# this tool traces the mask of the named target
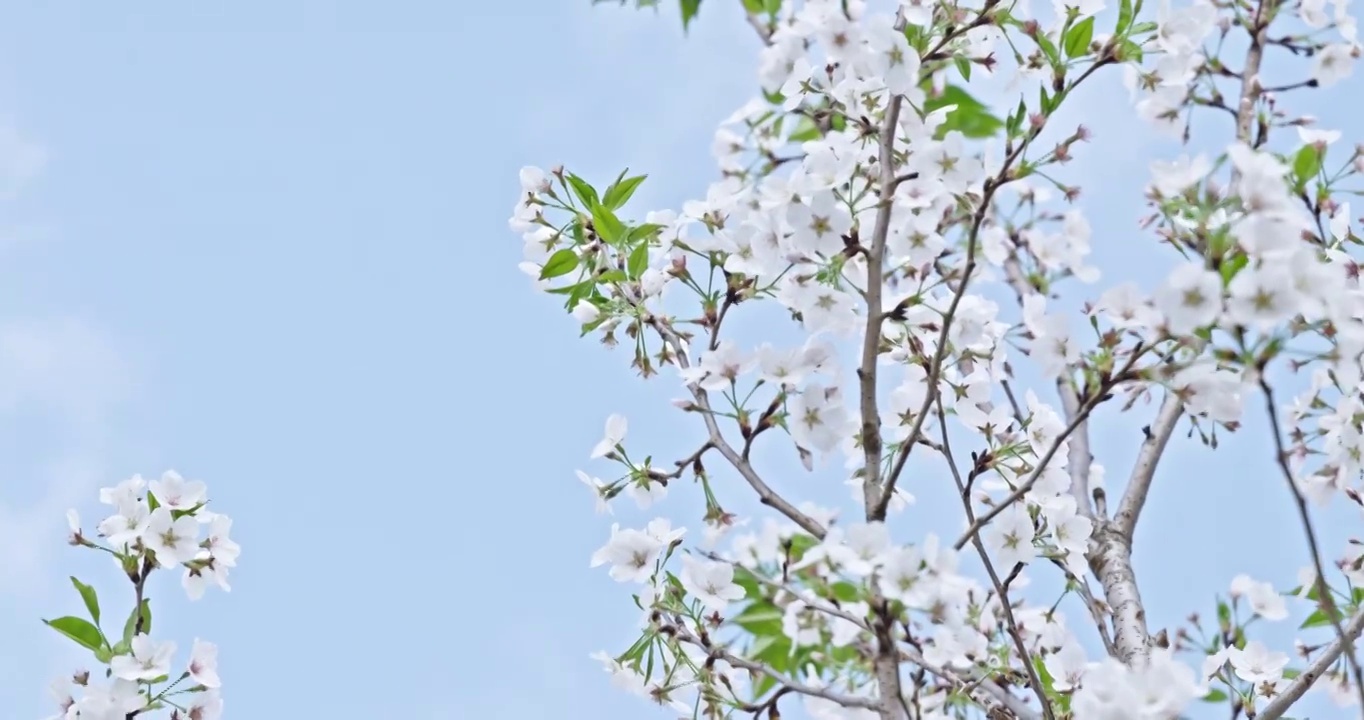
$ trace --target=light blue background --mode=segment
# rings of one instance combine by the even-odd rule
[[[171,467],[206,481],[244,549],[232,592],[188,604],[172,576],[154,589],[158,630],[187,647],[195,635],[218,642],[231,717],[639,717],[648,707],[612,689],[588,652],[626,647],[636,615],[624,591],[586,561],[609,532],[572,470],[608,471],[585,459],[610,411],[630,415],[632,438],[664,460],[690,451],[699,424],[661,407],[680,390],[671,376],[643,385],[626,370],[627,357],[577,338],[577,328],[517,270],[521,242],[506,229],[520,165],[560,163],[601,182],[625,167],[652,175],[631,206],[639,213],[701,196],[716,172],[708,153],[715,124],[750,96],[757,43],[730,4],[710,2],[685,43],[672,6],[658,16],[573,0],[514,3],[423,2],[29,3],[0,7],[0,115],[24,141],[1,140],[0,221],[0,717],[27,718],[49,714],[44,685],[82,660],[37,618],[79,612],[67,573],[95,583],[119,621],[132,600],[107,561],[62,545],[65,507],[80,506],[89,529],[102,517],[94,488]],[[1254,397],[1250,424],[1215,455],[1176,435],[1139,533],[1138,566],[1155,628],[1203,611],[1237,571],[1291,585],[1305,557],[1285,489],[1271,467]],[[1099,264],[1150,279],[1170,257],[1134,230],[1148,160],[1176,152],[1136,121],[1116,73],[1078,97],[1063,125],[1084,121],[1098,137],[1065,172],[1087,189],[1084,207],[1094,221]],[[1140,415],[1115,424],[1110,410],[1095,431],[1096,452],[1118,485],[1139,445]],[[900,520],[913,536],[946,506],[935,475],[910,484],[922,502]],[[799,496],[845,497],[837,481],[782,477],[775,482]],[[671,500],[678,521],[700,531],[688,487]],[[1320,113],[1338,126],[1355,101],[1340,101]],[[749,508],[741,488],[726,486],[733,509]],[[1288,649],[1288,624],[1266,636]],[[15,181],[27,165],[38,170],[21,189]],[[622,522],[645,519],[621,504]]]

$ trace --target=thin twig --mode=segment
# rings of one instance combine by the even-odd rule
[[[1080,597],[1095,625],[1107,653],[1111,657],[1118,657],[1118,652],[1109,631],[1107,618],[1109,614],[1105,608],[1093,594],[1085,578],[1078,577],[1068,569],[1060,558],[1051,558],[1051,562],[1065,574],[1068,581],[1075,586],[1075,591]]]
[[[762,663],[746,659],[729,652],[725,647],[716,645],[710,641],[699,638],[681,625],[667,625],[666,628],[671,629],[679,641],[688,643],[706,650],[710,656],[724,661],[732,666],[769,677],[780,685],[800,694],[821,698],[838,704],[843,707],[876,710],[879,705],[875,699],[838,693],[825,688],[810,686],[797,682],[769,666]]]
[[[958,685],[966,690],[979,689],[997,701],[1015,715],[1018,720],[1037,720],[1038,715],[1019,698],[1010,693],[1004,688],[985,678],[978,677],[973,673],[966,674],[965,678],[949,669],[937,667],[930,663],[915,649],[902,647],[898,650],[903,657],[938,677]]]
[[[811,609],[850,622],[867,631],[873,632],[868,621],[789,585],[754,574],[756,581],[774,590],[790,594]],[[976,682],[978,678],[963,675],[955,671],[933,665],[916,652],[902,647],[899,651],[904,658],[942,679],[959,686],[965,686],[970,682]],[[1029,708],[1004,689],[990,683],[985,683],[980,686],[989,695],[1016,714],[1020,720],[1033,720],[1036,716]],[[710,551],[702,555],[713,561],[722,562],[739,569],[742,565]]]
[[[1347,646],[1341,637],[1326,648],[1308,668],[1295,678],[1284,688],[1279,691],[1278,695],[1255,716],[1255,720],[1276,720],[1286,713],[1296,701],[1304,695],[1340,657]],[[1345,628],[1348,637],[1357,638],[1364,632],[1364,612],[1359,612]]]
[[[1316,586],[1319,603],[1331,622],[1353,673],[1356,690],[1364,706],[1364,677],[1354,650],[1354,636],[1347,632],[1342,623],[1342,615],[1335,601],[1326,579],[1324,567],[1315,530],[1310,515],[1306,499],[1298,485],[1288,462],[1288,454],[1285,448],[1277,408],[1273,392],[1262,372],[1259,381],[1263,394],[1274,440],[1277,464],[1292,494],[1309,548],[1316,575]]]
[[[1019,660],[1024,667],[1032,690],[1038,699],[1046,720],[1054,720],[1054,714],[1014,616],[1008,594],[995,569],[983,542],[977,533],[970,538],[984,566],[998,596],[1009,634],[1019,655]],[[936,406],[940,429],[940,440],[947,463],[959,492],[968,523],[975,523],[975,518],[969,491],[953,458],[943,405],[939,396]]]
[[[768,24],[764,23],[756,14],[749,12],[745,12],[748,24],[753,28],[764,45],[771,45],[772,41],[771,37],[772,31]]]
[[[762,504],[772,507],[816,538],[823,538],[826,531],[817,521],[801,511],[765,483],[748,460],[732,447],[724,437],[716,420],[706,391],[696,386],[688,386],[707,429],[710,443],[739,473],[757,494]],[[687,368],[691,366],[681,339],[665,320],[651,315],[649,322],[672,349],[680,368]]]
[[[977,533],[1011,504],[1022,498],[1036,483],[1062,445],[1088,416],[1104,397],[1110,388],[1104,387],[1101,391],[1088,398],[1082,404],[1078,414],[1053,441],[1025,481],[1006,497],[972,523],[954,545],[957,550],[962,549]],[[1129,362],[1129,366],[1134,363],[1137,356],[1135,354]]]
[[[1075,429],[1068,455],[1068,469],[1071,479],[1071,493],[1076,497],[1078,513],[1093,520],[1094,512],[1089,487],[1089,467],[1092,460],[1089,446],[1087,421],[1082,419]],[[1017,256],[1009,256],[1004,263],[1006,280],[1015,293],[1020,305],[1028,296],[1036,293],[1025,277]],[[1079,414],[1079,395],[1067,376],[1062,376],[1056,383],[1067,421],[1073,421]],[[1005,390],[1018,415],[1017,402],[1007,384]]]
[[[861,420],[861,441],[864,452],[863,485],[866,520],[884,520],[884,512],[876,514],[880,506],[880,474],[881,454],[880,417],[877,405],[877,366],[883,329],[882,296],[884,287],[882,268],[894,203],[893,185],[895,176],[894,145],[902,99],[896,94],[887,108],[879,139],[879,166],[881,193],[867,255],[867,286],[864,294],[867,307],[860,366],[858,370]],[[884,489],[887,497],[894,490],[892,485]]]

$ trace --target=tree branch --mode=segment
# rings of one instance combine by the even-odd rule
[[[1009,634],[1019,655],[1019,660],[1024,667],[1031,688],[1039,701],[1046,720],[1054,720],[1054,714],[1016,621],[1006,589],[993,565],[988,553],[978,533],[971,536],[971,542],[980,558],[998,596]],[[952,454],[944,409],[940,397],[936,405],[940,428],[940,439],[943,456],[946,460],[960,495],[968,523],[974,523],[975,519],[969,490],[961,475]]]
[[[861,362],[858,370],[861,422],[861,441],[864,451],[863,486],[865,516],[868,521],[884,520],[884,511],[877,513],[881,506],[880,469],[882,448],[877,394],[878,376],[877,369],[884,318],[882,306],[884,256],[894,203],[893,185],[895,177],[894,144],[903,97],[897,95],[890,100],[879,139],[879,178],[881,190],[872,234],[867,252],[866,322],[863,336]],[[888,499],[894,487],[886,487],[884,493]]]
[[[747,22],[754,30],[764,45],[772,45],[772,28],[760,18],[757,14],[750,12],[745,9],[745,14]]]
[[[988,695],[1010,711],[1020,720],[1038,720],[1039,716],[1019,698],[1010,693],[1004,688],[973,673],[966,673],[965,677],[949,669],[937,667],[927,661],[922,655],[912,648],[901,647],[899,651],[904,658],[942,679],[952,682],[970,691],[973,686]]]
[[[1276,720],[1285,714],[1297,700],[1305,694],[1340,657],[1346,648],[1347,644],[1342,636],[1328,646],[1312,663],[1255,716],[1255,720]],[[1364,610],[1355,616],[1345,628],[1346,636],[1356,640],[1364,631]]]
[[[702,416],[708,432],[710,444],[733,466],[757,494],[762,504],[772,507],[816,538],[822,539],[826,531],[819,523],[798,509],[782,496],[770,488],[747,460],[729,444],[722,434],[708,399],[708,393],[699,387],[687,386]],[[650,316],[648,322],[660,335],[673,351],[680,368],[687,368],[691,365],[681,338],[665,320],[656,316]]]
[[[863,491],[865,516],[868,522],[883,520],[894,488],[889,482],[883,490],[880,483],[880,470],[882,449],[881,424],[878,406],[878,362],[884,319],[882,307],[884,255],[893,212],[896,173],[894,147],[903,98],[897,94],[890,99],[883,120],[878,147],[879,201],[869,247],[866,254],[867,272],[865,299],[867,315],[858,374],[860,398],[861,441],[864,452]],[[888,604],[874,587],[870,600],[878,615],[873,631],[877,642],[872,666],[879,698],[878,712],[882,720],[909,720],[901,688],[898,653],[891,637]],[[895,23],[897,30],[903,26],[903,16],[898,12]]]
[[[1262,368],[1259,383],[1264,395],[1276,452],[1276,462],[1292,494],[1308,545],[1316,576],[1315,582],[1320,606],[1330,620],[1352,671],[1356,689],[1364,705],[1364,677],[1354,650],[1354,637],[1342,626],[1342,616],[1326,579],[1318,541],[1305,498],[1289,466],[1276,404],[1272,389],[1264,377]]]
[[[1051,558],[1051,562],[1064,573],[1068,581],[1075,587],[1075,591],[1080,597],[1097,629],[1106,652],[1111,657],[1118,657],[1118,651],[1110,635],[1107,620],[1110,613],[1092,593],[1085,578],[1075,576],[1060,558]]]
[[[1067,468],[1071,479],[1070,493],[1076,498],[1078,512],[1083,516],[1093,519],[1095,514],[1089,488],[1089,468],[1092,462],[1092,456],[1089,449],[1088,427],[1086,418],[1080,418],[1073,433],[1069,447]],[[1070,421],[1079,417],[1080,407],[1079,396],[1068,373],[1056,382],[1066,419]]]
[[[1131,561],[1130,538],[1117,530],[1115,522],[1099,514],[1093,517],[1093,538],[1086,556],[1092,571],[1099,580],[1113,620],[1113,640],[1103,637],[1107,650],[1129,666],[1145,660],[1149,652],[1150,640],[1145,618],[1144,604],[1141,599]],[[1016,257],[1010,257],[1005,264],[1006,277],[1020,300],[1033,292],[1024,277]],[[1086,506],[1087,498],[1080,495],[1079,490],[1088,495],[1088,473],[1078,480],[1074,461],[1076,456],[1072,447],[1071,459],[1072,489],[1081,508]],[[1069,429],[1077,429],[1089,411],[1074,413],[1068,405],[1066,411],[1071,423]],[[1075,390],[1063,380],[1057,384],[1065,404],[1067,393]],[[1096,615],[1095,620],[1103,634],[1102,619]],[[1135,356],[1129,363],[1129,369],[1135,361]]]
[[[725,647],[716,645],[707,639],[699,638],[682,625],[670,625],[665,626],[673,631],[679,641],[688,643],[706,650],[710,657],[722,660],[732,666],[770,677],[780,685],[800,694],[825,699],[844,707],[877,710],[878,704],[875,699],[838,693],[825,688],[806,685],[793,680],[765,664],[749,660],[729,652]]]
[[[1114,519],[1118,530],[1130,539],[1145,503],[1157,465],[1164,452],[1166,445],[1182,414],[1182,401],[1176,392],[1167,390],[1155,421],[1146,428],[1146,437],[1142,445]]]
[[[1092,571],[1098,579],[1104,591],[1104,597],[1112,612],[1113,622],[1113,637],[1119,659],[1131,668],[1144,664],[1149,654],[1151,642],[1146,622],[1146,616],[1131,560],[1131,547],[1129,539],[1118,531],[1113,521],[1102,519],[1096,523],[1090,550],[1087,556]]]
[[[789,585],[754,574],[754,579],[759,583],[780,592],[788,593],[813,610],[854,623],[870,633],[872,629],[866,620]],[[902,658],[921,667],[937,677],[962,687],[978,682],[980,678],[933,665],[920,654],[912,649],[900,647],[898,651]],[[1005,689],[994,683],[980,683],[979,688],[1013,713],[1021,720],[1038,720],[1037,714]],[[725,563],[737,568],[742,567],[739,563],[712,552],[702,555],[711,560]]]
[[[1095,515],[1089,488],[1089,469],[1092,459],[1089,444],[1087,420],[1082,418],[1075,428],[1068,454],[1068,469],[1071,479],[1071,491],[1077,502],[1078,511],[1084,516],[1093,519]],[[1011,256],[1004,261],[1005,275],[1008,283],[1015,293],[1020,305],[1028,295],[1035,294],[1025,277],[1017,257]],[[1056,384],[1067,421],[1073,422],[1079,414],[1079,396],[1068,377],[1061,377]],[[1010,391],[1010,400],[1017,409],[1017,404]]]
[[[1105,386],[1102,391],[1090,397],[1081,405],[1079,413],[1053,441],[1025,481],[1006,497],[972,523],[954,545],[955,549],[960,550],[985,526],[1014,502],[1022,498],[1035,484],[1061,446],[1105,396],[1110,387]],[[1130,366],[1135,363],[1137,355],[1134,354],[1123,374],[1130,370]]]

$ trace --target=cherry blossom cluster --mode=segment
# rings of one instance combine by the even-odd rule
[[[1364,305],[1349,204],[1336,200],[1364,170],[1362,151],[1332,151],[1341,135],[1283,109],[1288,93],[1344,82],[1360,49],[1346,2],[1299,2],[1294,32],[1282,2],[1161,2],[1154,22],[1142,20],[1142,3],[1123,0],[1111,32],[1100,32],[1101,0],[1054,0],[1051,18],[1032,18],[1024,0],[903,1],[886,13],[857,0],[743,1],[764,48],[756,77],[763,93],[722,122],[712,148],[722,174],[701,199],[630,222],[621,212],[645,178],[624,173],[602,189],[563,169],[524,168],[510,227],[524,236],[524,271],[606,346],[625,346],[641,376],[672,374],[685,395],[673,404],[704,425],[704,442],[668,467],[626,447],[627,420],[613,415],[590,458],[619,468],[613,480],[578,471],[604,513],[623,492],[642,510],[660,508],[674,484],[693,479],[706,502],[699,543],[662,516],[638,530],[617,525],[590,563],[630,587],[640,612],[640,640],[620,655],[598,655],[617,686],[701,718],[770,713],[792,695],[816,718],[951,718],[973,709],[1009,718],[1177,718],[1200,699],[1268,720],[1280,717],[1319,680],[1342,705],[1359,702],[1364,685],[1354,647],[1364,625],[1357,583],[1364,580],[1361,542],[1330,558],[1318,543],[1310,509],[1342,497],[1359,505],[1364,459]],[[1312,557],[1288,597],[1332,638],[1299,647],[1302,669],[1249,633],[1254,622],[1286,620],[1290,605],[1273,584],[1240,575],[1216,602],[1216,626],[1198,619],[1157,634],[1149,626],[1131,553],[1135,530],[1162,455],[1180,423],[1209,446],[1238,428],[1260,398],[1274,434],[1265,464],[1283,474]],[[1061,132],[1053,119],[1079,86],[1112,70],[1127,84],[1139,117],[1189,143],[1194,112],[1226,115],[1228,140],[1151,164],[1143,229],[1169,249],[1170,270],[1154,288],[1128,279],[1103,288],[1091,247],[1117,233],[1057,204],[1081,197],[1062,168],[1094,135],[1086,126]],[[840,455],[860,518],[787,496],[791,485],[766,476],[751,458],[762,437],[786,435],[805,468]],[[915,501],[901,480],[912,455],[939,460],[937,478],[961,497],[962,535],[904,540],[892,517]],[[1131,470],[1116,488],[1090,449],[1091,412],[1105,403],[1152,416]],[[787,319],[804,339],[792,345],[722,334],[739,312]],[[1271,52],[1310,58],[1300,83],[1269,87],[1261,72]],[[1002,114],[968,92],[973,80],[1010,73]],[[726,507],[742,486],[775,514],[755,526]],[[1275,388],[1305,375],[1310,387],[1281,404]],[[1025,602],[1049,580],[1060,598],[1040,606]],[[1067,286],[1084,300],[1079,317],[1059,293]],[[1023,388],[1022,364],[1048,383]],[[1244,46],[1241,58],[1224,59],[1234,34]]]
[[[104,672],[96,674],[83,670],[53,683],[51,691],[61,711],[52,720],[126,720],[165,711],[172,720],[214,720],[222,715],[217,645],[195,638],[186,665],[175,666],[176,642],[154,639],[148,580],[155,570],[181,570],[181,583],[190,600],[199,600],[211,584],[229,592],[228,575],[240,555],[240,546],[229,537],[232,523],[228,516],[207,510],[209,499],[206,484],[169,471],[149,482],[138,475],[99,492],[100,502],[111,507],[113,513],[100,522],[94,539],[83,532],[77,510],[69,510],[70,544],[107,553],[132,586],[132,608],[118,636],[101,626],[101,605],[97,590],[72,576],[71,582],[83,601],[88,617],[67,616],[44,622],[93,654]]]

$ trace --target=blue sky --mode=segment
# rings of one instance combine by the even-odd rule
[[[627,359],[588,342],[516,269],[521,243],[506,229],[520,165],[564,163],[586,177],[607,180],[624,167],[652,175],[631,206],[641,213],[701,195],[715,173],[708,152],[715,124],[750,96],[757,43],[729,6],[707,7],[685,43],[672,7],[657,16],[572,0],[457,4],[413,0],[399,3],[9,4],[0,10],[0,631],[0,705],[11,718],[47,715],[46,682],[82,659],[36,620],[79,610],[64,576],[74,573],[101,589],[110,614],[123,615],[132,602],[112,566],[63,545],[63,509],[74,505],[97,522],[96,487],[170,468],[207,481],[218,509],[232,515],[243,554],[232,591],[189,604],[172,576],[154,590],[159,629],[187,648],[196,635],[219,643],[231,717],[545,717],[571,707],[601,718],[638,718],[648,708],[612,689],[587,653],[627,645],[635,615],[622,588],[586,564],[609,530],[573,473],[585,460],[609,412],[631,416],[631,435],[662,458],[685,453],[699,430],[665,406],[678,389],[671,379],[641,385],[625,368]],[[1237,571],[1288,583],[1305,558],[1280,479],[1269,470],[1260,422],[1213,454],[1177,435],[1143,521],[1137,569],[1158,626],[1202,610]],[[1153,275],[1169,259],[1134,231],[1147,161],[1177,149],[1138,126],[1114,73],[1103,91],[1079,95],[1072,116],[1095,129],[1104,153],[1085,150],[1067,171],[1090,191],[1086,212],[1121,229],[1096,241],[1100,265]],[[1126,473],[1139,441],[1138,417],[1105,426],[1095,450],[1116,480]],[[815,496],[844,497],[841,485],[795,478]],[[1211,516],[1238,518],[1231,535],[1198,527]],[[929,523],[933,492],[904,518]],[[1344,118],[1349,100],[1320,110]],[[673,509],[691,509],[679,491]]]

